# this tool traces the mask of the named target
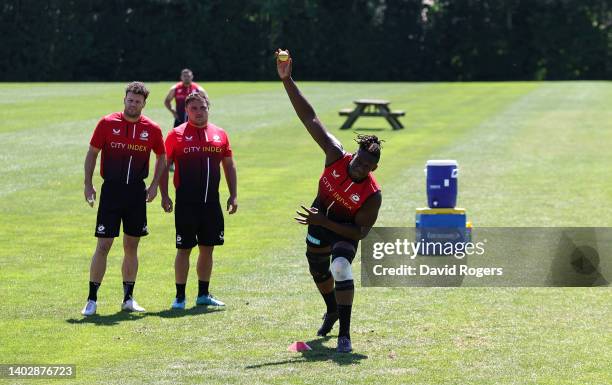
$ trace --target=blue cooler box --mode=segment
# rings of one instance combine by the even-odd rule
[[[444,208],[440,209],[426,208],[420,208],[416,210],[416,241],[428,243],[463,243],[471,241],[471,227],[467,227],[466,214],[465,208]],[[440,255],[436,253],[421,252],[420,255]]]
[[[456,160],[429,160],[426,164],[426,185],[428,204],[429,208],[455,208],[457,199],[457,187],[458,165]]]

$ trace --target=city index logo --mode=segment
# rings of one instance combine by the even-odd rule
[[[110,147],[114,149],[125,149],[133,151],[144,152],[148,151],[146,146],[144,145],[131,144],[116,142],[110,142]]]
[[[333,193],[332,196],[335,200],[341,204],[349,210],[353,210],[353,207],[348,200],[344,199],[337,191],[336,192],[326,176],[325,175],[322,179],[322,180],[324,187],[329,193]]]
[[[324,177],[323,175],[322,181],[324,185],[324,186],[328,192],[333,192],[334,190],[333,186],[331,184],[325,175]]]
[[[203,146],[202,149],[205,152],[214,152],[219,153],[223,151],[224,150],[220,147],[210,146]]]
[[[336,201],[340,203],[346,208],[350,211],[354,210],[353,209],[353,207],[350,203],[350,202],[343,198],[338,192],[334,192],[333,197]]]
[[[220,147],[210,146],[201,146],[203,147],[195,146],[189,146],[182,149],[184,154],[200,152],[207,152],[220,153],[224,150]]]
[[[336,178],[340,177],[340,173],[339,175],[335,169],[333,170],[332,171],[332,175],[335,179]]]

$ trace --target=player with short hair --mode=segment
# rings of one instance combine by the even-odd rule
[[[192,249],[198,244],[199,250],[197,272],[199,283],[196,305],[224,306],[225,304],[211,295],[209,291],[209,286],[213,263],[213,252],[215,245],[224,245],[224,219],[219,199],[220,165],[222,165],[230,195],[227,201],[228,214],[234,214],[238,208],[237,197],[237,181],[236,170],[228,137],[224,130],[208,121],[209,103],[206,96],[196,91],[187,96],[185,103],[188,116],[188,121],[172,129],[167,136],[165,143],[168,162],[175,162],[174,184],[176,191],[175,219],[177,252],[175,262],[176,295],[171,306],[174,309],[184,309],[186,305],[185,291],[189,267],[189,257]],[[172,212],[172,201],[168,195],[168,171],[162,175],[160,188],[162,199],[162,206],[166,212]]]
[[[123,240],[124,256],[122,268],[124,295],[122,310],[141,312],[146,311],[133,299],[133,292],[138,269],[137,249],[140,237],[148,235],[146,211],[146,202],[151,202],[156,196],[161,175],[166,166],[162,132],[158,124],[141,114],[150,93],[142,82],[133,82],[126,85],[123,112],[116,112],[103,117],[98,123],[94,131],[84,165],[85,176],[84,197],[92,208],[97,194],[92,179],[98,155],[101,151],[100,173],[104,181],[102,185],[96,223],[95,236],[99,239],[91,262],[88,300],[81,313],[86,316],[95,314],[97,307],[97,292],[105,273],[107,258],[115,237],[119,237],[119,230],[122,222],[124,235]],[[157,156],[153,180],[147,189],[144,180],[148,177],[150,153],[152,149]]]
[[[345,152],[340,142],[323,126],[312,107],[300,91],[291,77],[292,61],[291,56],[285,61],[280,61],[276,50],[277,71],[292,104],[297,114],[309,133],[325,154],[325,168],[319,180],[318,194],[310,208],[302,206],[303,211],[297,211],[296,222],[308,226],[306,239],[309,270],[315,283],[326,304],[327,310],[323,318],[323,323],[317,333],[320,337],[329,333],[339,318],[340,324],[337,348],[338,352],[350,352],[352,348],[350,337],[350,326],[352,306],[354,294],[354,283],[351,266],[359,241],[365,237],[377,220],[378,212],[382,202],[382,193],[372,173],[377,167],[381,150],[381,142],[375,135],[358,135],[356,140],[360,146],[354,154]]]
[[[187,115],[185,109],[185,101],[188,95],[196,91],[201,91],[207,100],[208,98],[206,92],[202,87],[193,81],[193,73],[190,69],[186,68],[182,70],[180,75],[181,81],[173,85],[170,89],[164,101],[164,105],[172,114],[175,120],[174,121],[173,127],[176,127],[185,122],[187,118]],[[171,103],[174,98],[175,104],[175,109],[173,109]]]

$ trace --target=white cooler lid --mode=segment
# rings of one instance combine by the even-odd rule
[[[428,160],[426,164],[428,166],[458,166],[458,164],[456,160]]]

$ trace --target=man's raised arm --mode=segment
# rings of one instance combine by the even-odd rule
[[[299,90],[297,86],[291,77],[292,58],[290,57],[285,61],[278,60],[278,55],[279,49],[276,53],[277,61],[277,71],[296,113],[310,134],[325,153],[327,159],[326,163],[330,163],[340,158],[343,153],[341,144],[336,138],[327,131],[317,116],[313,108]]]

